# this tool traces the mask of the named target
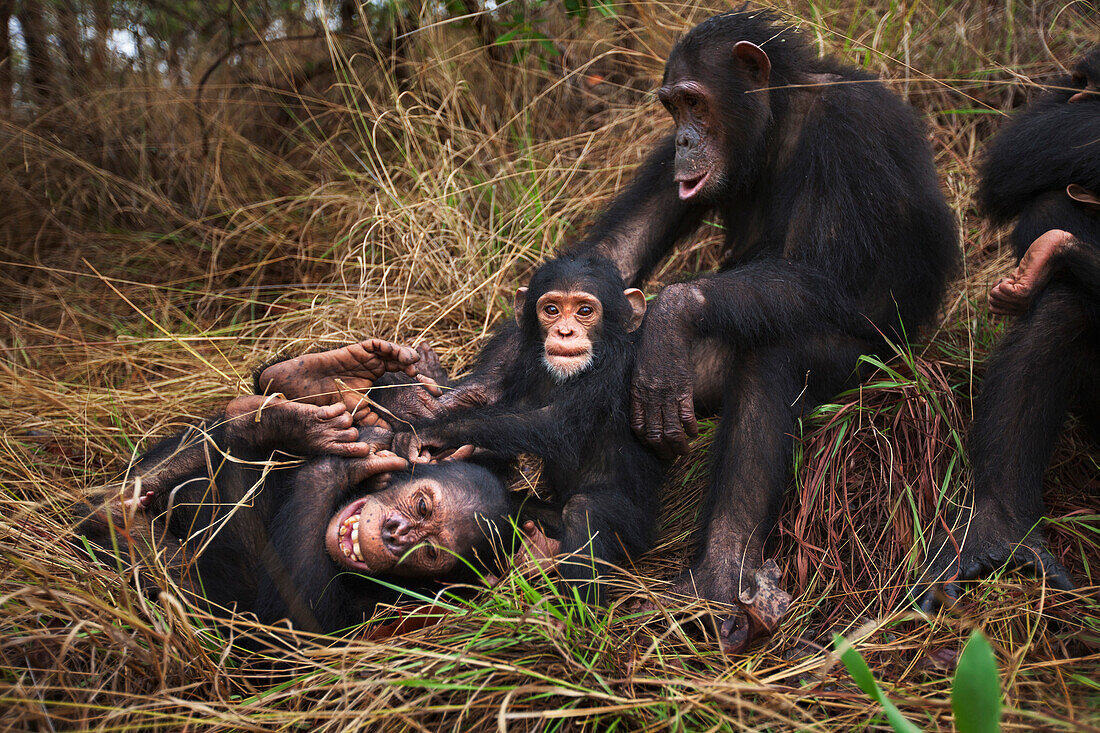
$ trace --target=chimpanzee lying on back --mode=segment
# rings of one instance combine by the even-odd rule
[[[1044,547],[1040,524],[1044,510],[1041,483],[1069,408],[1075,408],[1096,436],[1100,436],[1100,386],[1096,378],[1100,349],[1100,83],[1100,49],[1098,45],[1074,67],[1072,77],[1060,79],[994,138],[981,170],[980,202],[985,213],[996,223],[1016,222],[1010,239],[1020,263],[1013,274],[997,283],[990,293],[990,308],[997,313],[1020,316],[993,353],[976,405],[970,444],[973,469],[972,492],[952,534],[940,529],[933,541],[925,575],[915,592],[923,609],[932,610],[941,599],[934,586],[942,581],[948,598],[959,595],[958,581],[971,580],[1004,565],[1037,570],[1056,588],[1073,588],[1069,574]]]
[[[642,291],[625,288],[617,269],[608,259],[594,257],[564,257],[544,264],[516,294],[516,318],[522,334],[516,350],[496,364],[503,371],[502,394],[490,404],[464,409],[459,405],[428,419],[413,420],[412,431],[395,434],[394,452],[416,459],[424,449],[436,452],[469,444],[506,457],[529,453],[541,458],[552,499],[561,508],[560,551],[577,555],[560,563],[557,569],[588,600],[599,601],[598,563],[615,563],[648,550],[652,543],[658,510],[656,495],[666,472],[662,461],[634,437],[629,424],[629,382],[634,365],[635,335],[646,311]]]
[[[157,553],[185,593],[217,614],[227,609],[254,613],[265,624],[289,618],[297,629],[330,633],[366,620],[378,602],[395,600],[399,594],[372,579],[379,578],[411,590],[435,589],[439,580],[459,581],[473,576],[466,563],[494,569],[492,539],[509,544],[517,505],[498,477],[482,466],[459,461],[408,468],[406,460],[386,451],[391,435],[377,427],[351,428],[352,417],[343,403],[315,406],[253,395],[232,401],[225,413],[157,444],[134,467],[141,484],[126,480],[122,494],[137,498],[88,511],[78,530],[107,553],[118,543],[123,561],[133,558],[148,568]],[[325,454],[294,466],[269,470],[273,451]],[[395,470],[382,490],[370,479]],[[127,524],[126,532],[111,532]]]

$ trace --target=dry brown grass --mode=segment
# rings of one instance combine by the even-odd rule
[[[263,662],[230,656],[208,626],[173,603],[151,604],[113,570],[87,563],[68,545],[67,505],[117,472],[143,446],[238,394],[252,367],[274,353],[372,336],[435,343],[448,367],[463,369],[529,268],[583,228],[626,178],[666,123],[652,93],[666,52],[679,33],[715,9],[704,4],[630,3],[622,24],[593,18],[585,28],[548,17],[545,28],[566,50],[566,69],[530,56],[516,67],[491,67],[483,52],[452,26],[430,26],[418,35],[417,80],[400,93],[380,75],[369,51],[337,64],[340,73],[291,90],[292,70],[245,89],[216,77],[199,121],[190,94],[134,86],[75,101],[32,123],[4,123],[0,137],[2,347],[0,471],[0,729],[376,729],[424,730],[723,729],[881,729],[878,709],[820,647],[834,630],[853,638],[890,696],[920,728],[951,730],[949,687],[955,655],[975,624],[992,639],[1001,666],[1007,729],[1100,729],[1097,472],[1097,450],[1071,425],[1050,471],[1048,535],[1053,549],[1093,597],[1059,594],[1011,573],[972,587],[954,611],[932,621],[909,614],[904,592],[937,511],[968,479],[962,444],[982,363],[1003,327],[984,311],[984,290],[1010,264],[999,234],[978,222],[972,207],[975,159],[984,141],[1028,89],[1099,36],[1096,18],[1056,2],[837,2],[780,5],[831,50],[884,76],[926,116],[946,192],[961,217],[968,270],[926,344],[896,357],[865,388],[839,398],[806,422],[777,544],[785,582],[797,599],[779,635],[751,655],[731,659],[663,617],[587,610],[517,578],[468,602],[439,625],[382,641],[305,642],[278,655],[297,672],[275,687],[249,671]],[[622,583],[643,595],[682,564],[706,460],[683,460],[667,492],[662,545]],[[651,285],[713,265],[714,234],[694,237]],[[620,82],[587,91],[576,79],[589,68]]]

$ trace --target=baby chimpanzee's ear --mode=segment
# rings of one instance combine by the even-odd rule
[[[528,289],[527,287],[521,287],[517,289],[514,298],[514,316],[517,324],[520,324],[522,319],[522,315]]]
[[[626,324],[626,331],[629,333],[635,331],[641,326],[646,310],[646,300],[642,291],[636,288],[629,288],[623,291],[631,309],[631,314]]]

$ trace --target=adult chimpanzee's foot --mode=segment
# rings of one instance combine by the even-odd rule
[[[793,598],[778,585],[782,574],[773,559],[768,559],[759,567],[726,562],[724,567],[715,568],[705,561],[698,563],[696,567],[684,573],[673,583],[671,592],[719,602],[739,609],[739,613],[715,619],[719,642],[726,653],[737,654],[746,651],[754,641],[774,635]]]
[[[1013,273],[1009,276],[1001,279],[989,292],[989,307],[992,312],[1003,315],[1022,315],[1030,306],[1032,301],[1050,279],[1054,270],[1053,258],[1077,245],[1072,234],[1061,230],[1049,230],[1039,237],[1031,244]]]
[[[385,433],[385,438],[368,442],[361,439],[359,428],[353,427],[354,419],[342,402],[321,406],[290,401],[281,398],[251,395],[234,399],[226,408],[226,431],[228,443],[264,449],[278,449],[291,453],[311,455],[366,456],[380,449],[388,448],[391,434]]]
[[[359,343],[328,351],[309,354],[277,363],[264,369],[257,383],[266,394],[281,393],[289,399],[315,405],[329,405],[340,401],[352,415],[369,410],[366,391],[387,372],[402,372],[413,378],[418,373],[414,366],[422,356],[415,350],[378,339],[370,339]]]
[[[978,528],[974,522],[968,528],[963,524],[952,537],[945,531],[937,532],[933,540],[931,559],[922,578],[913,588],[913,596],[921,610],[927,613],[934,613],[945,601],[952,602],[959,597],[962,582],[978,579],[1002,567],[1026,571],[1045,579],[1052,587],[1061,590],[1073,590],[1075,586],[1069,573],[1045,548],[1038,528],[1030,532],[1010,530],[1007,524],[995,524],[999,529]]]

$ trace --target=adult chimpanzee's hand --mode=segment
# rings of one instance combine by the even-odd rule
[[[699,434],[693,403],[693,367],[691,359],[692,329],[684,307],[693,296],[682,286],[673,285],[664,290],[651,310],[644,326],[636,361],[636,369],[631,389],[632,405],[632,427],[641,439],[651,445],[663,457],[687,453],[689,439]]]

